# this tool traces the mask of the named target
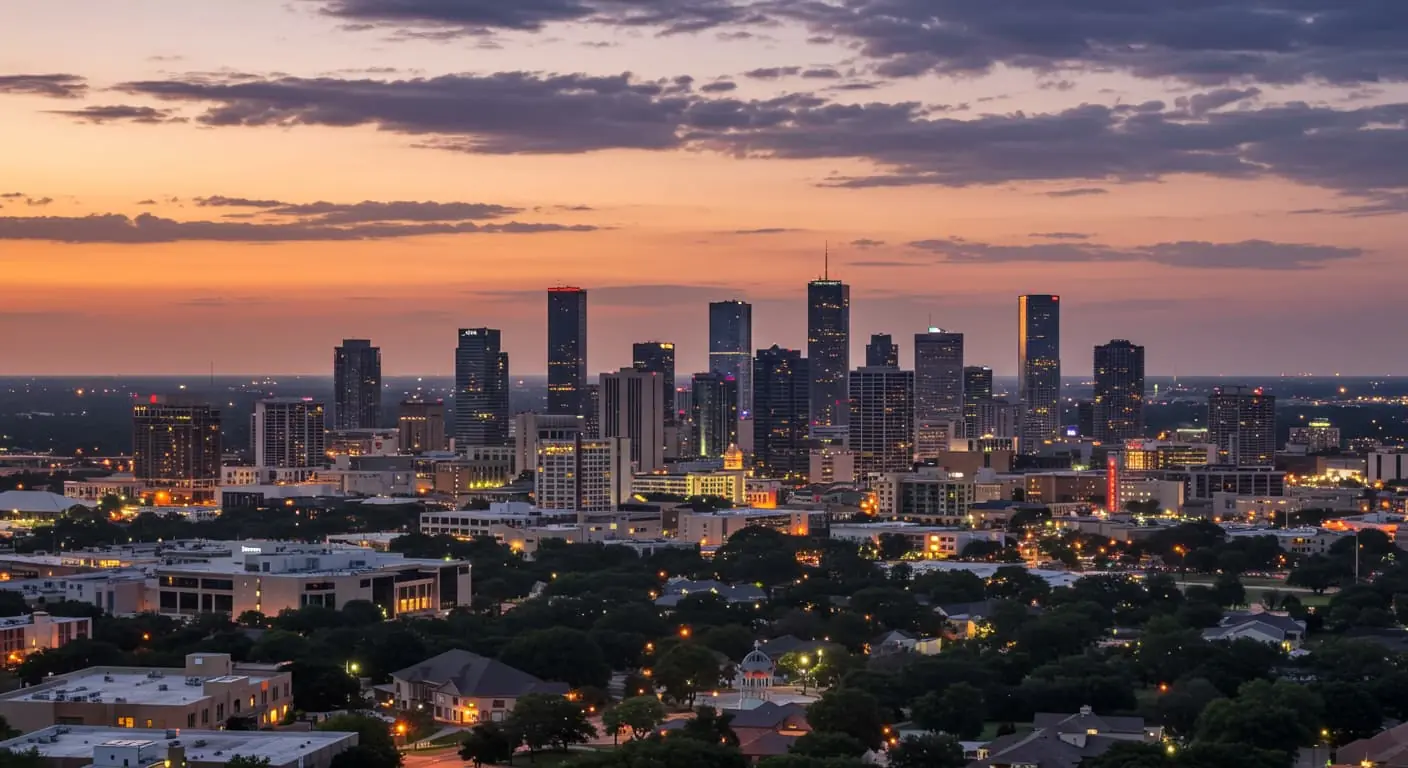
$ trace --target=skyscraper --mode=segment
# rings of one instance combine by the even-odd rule
[[[501,334],[499,330],[486,328],[460,329],[455,361],[455,425],[454,434],[457,446],[501,446],[509,444],[509,358],[501,349]]]
[[[663,375],[624,367],[619,372],[600,374],[600,422],[601,438],[627,438],[630,442],[630,457],[637,472],[648,473],[664,467],[665,433],[664,429],[665,421]]]
[[[1275,444],[1275,397],[1264,393],[1261,388],[1233,387],[1215,387],[1209,398],[1208,427],[1209,441],[1216,446],[1218,463],[1237,466],[1274,466]]]
[[[273,398],[256,402],[252,420],[252,445],[255,465],[262,469],[308,469],[326,466],[328,462],[326,451],[325,406],[311,398]]]
[[[927,333],[916,333],[914,343],[915,413],[916,423],[930,424],[940,421],[961,421],[964,417],[964,337],[962,333],[947,332],[938,328],[929,328]],[[989,380],[989,397],[991,388]]]
[[[548,290],[548,413],[553,414],[582,414],[586,412],[583,388],[587,382],[587,291],[573,287],[556,287]]]
[[[709,304],[709,362],[710,370],[732,375],[738,383],[740,399],[739,406],[743,412],[752,412],[752,355],[753,351],[752,332],[752,305],[738,300],[727,300]]]
[[[133,405],[133,443],[132,466],[135,479],[148,486],[176,489],[180,496],[193,500],[206,501],[214,499],[221,476],[222,445],[220,412],[208,404],[175,402],[156,395]]]
[[[1141,437],[1144,428],[1145,366],[1145,349],[1126,340],[1113,340],[1107,344],[1094,347],[1094,438],[1102,442],[1111,443]]]
[[[443,401],[428,402],[424,401],[406,401],[401,403],[398,416],[399,442],[400,451],[404,453],[420,453],[430,451],[442,451],[446,448],[445,425],[445,406]]]
[[[1027,453],[1035,453],[1043,441],[1057,437],[1061,421],[1060,308],[1058,295],[1024,295],[1019,298],[1019,323],[1018,395],[1023,407],[1022,450]]]
[[[345,339],[341,346],[335,348],[334,361],[334,429],[343,430],[373,429],[379,426],[381,410],[382,381],[380,349],[371,345],[370,340],[354,339]]]
[[[979,427],[979,410],[980,404],[993,398],[993,369],[983,366],[968,366],[963,368],[963,414],[966,434],[971,437],[977,437],[983,434]],[[919,397],[917,390],[916,397],[917,402]],[[918,380],[918,370],[915,376]]]
[[[665,421],[667,425],[674,424],[678,419],[675,380],[676,361],[675,343],[651,341],[633,344],[633,366],[636,370],[660,374],[663,378],[665,411]]]
[[[873,334],[869,343],[866,347],[866,367],[899,367],[899,346],[893,343],[892,337],[888,334]]]
[[[809,402],[809,360],[802,357],[800,351],[783,349],[775,345],[756,354],[753,372],[754,401],[753,424],[754,468],[758,476],[773,478],[806,478],[809,469],[808,430]]]
[[[810,376],[809,395],[811,424],[821,426],[844,426],[849,416],[848,394],[850,307],[849,286],[841,282],[824,278],[808,283],[808,346],[807,353]]]
[[[914,458],[915,421],[914,417],[915,375],[913,371],[902,371],[895,366],[862,367],[851,372],[849,378],[849,423],[848,446],[855,454],[855,470],[858,477],[865,479],[872,473],[906,472],[912,469]]]
[[[721,458],[731,445],[736,445],[738,438],[738,418],[739,384],[732,376],[718,371],[694,374],[692,381],[692,422],[694,426],[694,438],[688,455],[694,457]]]

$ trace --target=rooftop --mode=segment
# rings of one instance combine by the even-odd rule
[[[179,732],[179,742],[187,748],[186,758],[192,762],[223,763],[237,755],[258,758],[268,758],[271,766],[280,767],[298,763],[300,759],[318,750],[346,741],[349,747],[355,745],[357,734],[336,732],[206,731],[184,730]],[[158,754],[163,756],[172,739],[168,739],[166,731],[97,726],[54,726],[0,743],[0,749],[21,750],[36,749],[47,759],[83,759],[92,757],[94,747],[111,742],[153,742]]]
[[[40,685],[14,691],[0,696],[0,701],[20,702],[55,701],[61,695],[70,701],[90,700],[100,703],[111,704],[122,698],[126,703],[162,706],[186,705],[205,698],[204,682],[214,680],[225,682],[245,677],[255,683],[269,679],[268,673],[258,674],[244,667],[236,667],[234,675],[226,677],[187,677],[183,669],[153,669],[93,667],[70,675],[53,678]],[[200,681],[193,686],[188,680]]]

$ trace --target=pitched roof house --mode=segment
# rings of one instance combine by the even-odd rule
[[[498,661],[462,650],[451,650],[392,674],[396,705],[400,708],[429,707],[436,721],[451,723],[470,723],[489,720],[502,721],[511,710],[519,697],[534,693],[565,695],[570,691],[566,683],[547,682]]]

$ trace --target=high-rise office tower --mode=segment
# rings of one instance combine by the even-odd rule
[[[709,362],[710,370],[732,375],[738,383],[740,398],[739,407],[744,413],[752,411],[752,356],[753,352],[752,329],[752,304],[737,300],[714,302],[709,305]]]
[[[1275,396],[1264,394],[1262,388],[1234,387],[1215,387],[1209,398],[1208,425],[1208,440],[1217,448],[1218,464],[1241,466],[1274,466],[1275,444]]]
[[[676,401],[676,360],[675,343],[652,341],[633,344],[633,366],[636,370],[660,374],[663,378],[666,425],[670,425],[676,423],[678,415]]]
[[[553,414],[586,414],[584,388],[587,383],[587,291],[573,287],[557,287],[548,290],[548,413]]]
[[[1096,405],[1095,401],[1082,400],[1076,402],[1075,414],[1076,413],[1074,432],[1081,437],[1091,439],[1096,433]],[[1067,435],[1071,434],[1068,426]]]
[[[380,349],[371,345],[370,340],[346,339],[341,346],[335,348],[334,361],[334,429],[343,430],[374,429],[380,425],[382,386]]]
[[[930,328],[927,333],[917,333],[914,341],[915,417],[918,423],[935,423],[939,421],[961,421],[964,416],[964,337],[962,333],[948,332],[938,328]]]
[[[1023,295],[1019,299],[1018,395],[1024,409],[1021,439],[1023,452],[1035,454],[1042,442],[1058,435],[1061,419],[1060,308],[1058,295]]]
[[[509,444],[509,356],[501,350],[501,332],[495,328],[460,329],[455,361],[455,425],[454,434],[457,449],[466,446],[501,446]]]
[[[446,446],[445,419],[446,410],[443,401],[428,402],[424,401],[406,401],[401,403],[398,416],[399,446],[402,453],[419,453],[444,450]]]
[[[262,468],[305,469],[325,466],[328,462],[326,451],[325,405],[310,398],[273,398],[256,402],[252,420],[252,440],[255,466]]]
[[[851,372],[849,378],[849,423],[848,446],[855,456],[855,469],[858,477],[865,479],[874,473],[906,472],[912,469],[915,450],[915,373],[893,367],[879,366],[861,368]]]
[[[629,440],[617,438],[593,440],[577,436],[567,440],[548,440],[538,443],[535,479],[535,506],[542,511],[576,511],[580,524],[587,514],[613,512],[630,497],[632,476]]]
[[[631,441],[630,456],[637,472],[648,473],[664,467],[665,433],[665,420],[663,375],[623,367],[619,372],[600,374],[600,426],[602,438],[625,438]]]
[[[1094,438],[1102,442],[1111,443],[1142,437],[1144,425],[1145,379],[1145,349],[1126,340],[1113,340],[1109,344],[1094,347]]]
[[[849,286],[841,282],[824,278],[808,283],[808,344],[807,355],[811,378],[809,392],[811,424],[819,426],[844,426],[849,416],[848,395],[850,307]]]
[[[145,485],[188,490],[193,500],[212,500],[220,481],[222,449],[220,412],[208,404],[182,401],[153,395],[147,400],[133,405],[133,444],[132,465],[134,478]]]
[[[980,437],[983,433],[979,428],[978,411],[980,404],[993,398],[993,373],[991,368],[983,366],[965,366],[963,370],[963,416],[966,434],[971,437]],[[915,376],[918,380],[918,371]],[[917,391],[916,402],[919,396]]]
[[[866,347],[866,367],[899,367],[899,346],[893,343],[892,337],[888,334],[873,334],[869,343]]]
[[[757,352],[753,369],[754,405],[752,421],[755,471],[760,477],[779,478],[805,478],[809,470],[808,423],[810,400],[809,360],[802,357],[800,351],[783,349],[775,345]]]
[[[692,446],[687,455],[706,458],[722,458],[729,447],[736,444],[738,439],[738,418],[739,384],[732,376],[718,371],[694,374],[692,381],[692,421],[694,428]]]

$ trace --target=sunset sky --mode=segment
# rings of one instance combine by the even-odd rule
[[[590,369],[628,365],[633,340],[676,341],[682,372],[705,368],[708,301],[740,297],[755,303],[755,345],[805,346],[804,283],[818,275],[829,243],[832,275],[852,284],[853,361],[872,332],[894,333],[908,362],[914,333],[931,324],[967,333],[968,363],[1015,371],[1017,294],[1062,294],[1065,373],[1088,374],[1093,344],[1124,337],[1146,346],[1150,374],[1408,374],[1405,249],[1408,189],[1408,3],[1373,0],[133,0],[6,0],[0,16],[0,375],[206,372],[329,373],[333,348],[343,336],[372,338],[389,375],[450,372],[456,327],[502,327],[515,374],[544,372],[546,287],[565,283],[590,289]]]

